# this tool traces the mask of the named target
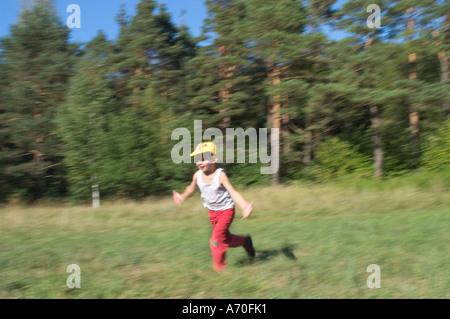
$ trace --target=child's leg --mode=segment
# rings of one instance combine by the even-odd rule
[[[229,227],[233,221],[234,215],[234,208],[223,211],[210,211],[210,216],[211,222],[213,226],[213,232],[210,240],[210,244],[212,255],[213,261],[213,265],[215,269],[220,269],[226,267],[225,258],[226,252],[228,247],[233,247],[244,246],[246,242],[246,237],[232,234],[229,231]]]

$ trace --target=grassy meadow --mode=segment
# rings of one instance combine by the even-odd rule
[[[287,186],[238,189],[247,199],[255,202],[255,209],[249,220],[241,220],[239,209],[231,228],[232,233],[252,235],[257,255],[253,262],[249,261],[243,248],[228,249],[227,258],[229,267],[218,274],[212,270],[209,243],[211,228],[207,213],[201,204],[198,192],[181,207],[175,206],[170,198],[151,198],[138,202],[127,201],[103,202],[100,208],[57,203],[43,203],[33,206],[8,205],[0,208],[0,298],[164,298],[292,299],[351,298],[450,298],[450,210],[449,181],[438,173],[434,175],[398,177],[384,181],[366,181],[350,180],[326,184],[295,184]],[[69,264],[78,264],[81,270],[81,288],[68,288],[65,283],[70,274],[66,272]],[[366,282],[371,273],[366,270],[371,263],[379,265],[381,273],[381,288],[368,288]]]

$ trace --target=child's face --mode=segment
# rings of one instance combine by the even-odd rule
[[[217,161],[217,159],[213,154],[209,153],[205,153],[194,156],[194,160],[196,164],[197,167],[204,172],[207,172],[211,170],[214,166]]]

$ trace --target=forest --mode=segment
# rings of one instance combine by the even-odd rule
[[[140,0],[135,15],[129,15],[124,7],[117,13],[116,22],[121,29],[117,39],[109,40],[102,30],[89,43],[71,43],[69,28],[58,17],[52,0],[37,0],[34,5],[23,10],[17,23],[11,27],[9,35],[0,39],[0,201],[51,199],[91,200],[93,185],[99,185],[102,198],[140,198],[170,194],[172,189],[184,187],[196,170],[194,163],[174,163],[170,154],[178,141],[172,139],[172,132],[178,128],[186,128],[193,133],[195,121],[202,121],[203,130],[216,127],[225,134],[227,128],[279,129],[279,144],[271,151],[279,154],[280,168],[272,174],[260,174],[261,163],[222,163],[230,179],[240,186],[275,185],[296,182],[322,183],[346,176],[357,178],[382,180],[419,171],[444,170],[450,167],[450,105],[449,84],[450,2],[443,0],[379,0],[375,3],[381,9],[378,25],[371,20],[370,1],[348,1],[337,9],[335,0],[205,0],[208,12],[201,37],[193,37],[186,26],[176,24],[164,5],[152,0]],[[334,41],[324,30],[344,31],[350,36]]]

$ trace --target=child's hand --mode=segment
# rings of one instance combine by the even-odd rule
[[[173,192],[173,198],[174,202],[178,205],[180,205],[184,202],[180,194],[174,191]]]
[[[243,214],[242,220],[243,219],[247,219],[249,217],[253,210],[253,202],[251,203],[244,209],[242,214]]]

